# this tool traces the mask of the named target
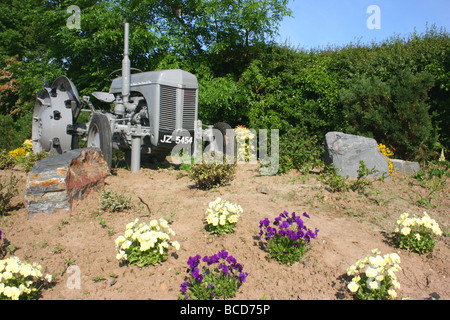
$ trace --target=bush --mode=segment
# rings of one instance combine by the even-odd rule
[[[337,169],[332,164],[326,167],[327,172],[319,177],[322,183],[328,186],[331,192],[336,192],[352,190],[356,192],[364,192],[366,187],[373,183],[367,179],[368,176],[379,171],[376,168],[368,169],[364,161],[359,162],[360,165],[357,171],[358,175],[356,180],[348,184],[348,176],[344,176],[338,175]]]
[[[297,170],[301,173],[306,173],[318,166],[322,165],[323,146],[319,142],[317,136],[314,135],[309,137],[297,128],[295,128],[288,131],[288,133],[282,136],[280,140],[279,169],[279,173],[286,173],[293,169]]]
[[[198,188],[203,189],[209,189],[222,186],[233,180],[236,174],[236,165],[234,164],[225,163],[222,159],[224,159],[223,154],[213,152],[209,155],[204,155],[201,163],[193,164],[189,173],[189,177],[193,180]]]
[[[31,171],[35,163],[46,158],[50,156],[50,154],[45,151],[41,151],[37,153],[30,152],[24,157],[22,163],[23,167],[22,170],[27,173]]]
[[[9,153],[4,150],[1,150],[0,153],[0,170],[11,169],[15,166],[16,162],[14,158]]]
[[[434,147],[438,138],[437,132],[433,124],[433,118],[428,100],[429,91],[433,86],[433,76],[426,72],[414,73],[408,70],[404,70],[384,81],[375,76],[362,76],[351,81],[341,92],[341,98],[344,108],[344,113],[349,125],[344,129],[348,133],[372,137],[378,141],[384,140],[386,144],[391,146],[395,154],[406,160],[419,160],[429,159],[435,151]]]
[[[0,181],[0,212],[3,216],[6,213],[10,206],[10,202],[12,198],[18,195],[18,190],[17,185],[19,181],[19,179],[15,177],[15,176],[11,174],[8,181],[8,178],[3,179],[3,177]]]

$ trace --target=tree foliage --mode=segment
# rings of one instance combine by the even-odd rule
[[[145,71],[173,68],[180,68],[194,73],[199,80],[199,117],[204,123],[227,122],[233,126],[240,124],[256,129],[279,129],[282,136],[280,148],[286,167],[298,168],[298,164],[312,157],[316,162],[322,138],[327,131],[336,130],[370,136],[394,150],[397,158],[425,160],[434,157],[443,148],[448,150],[450,142],[450,110],[450,40],[448,32],[433,26],[423,34],[413,33],[404,37],[395,37],[370,45],[352,43],[343,47],[309,51],[275,44],[274,37],[282,18],[291,14],[287,0],[78,0],[6,0],[0,6],[0,149],[12,149],[31,136],[31,117],[36,92],[40,90],[45,80],[52,82],[58,75],[64,74],[72,80],[82,95],[109,90],[110,74],[121,67],[123,48],[123,23],[130,22],[130,57],[132,66]],[[76,4],[81,10],[81,29],[71,29],[66,25],[70,14],[66,8]]]

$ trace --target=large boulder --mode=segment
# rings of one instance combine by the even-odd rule
[[[34,217],[37,213],[53,213],[58,210],[71,210],[73,200],[82,198],[89,189],[100,186],[110,172],[109,168],[103,157],[100,149],[89,148],[72,150],[62,154],[49,157],[37,162],[28,174],[25,196],[28,212],[30,218]]]
[[[389,169],[386,157],[381,152],[378,147],[375,139],[355,135],[347,134],[340,132],[328,132],[325,136],[325,157],[324,161],[326,165],[332,165],[337,169],[337,173],[342,176],[357,177],[358,175],[357,171],[360,166],[360,161],[364,161],[368,169],[377,169],[377,172],[368,176],[373,178],[383,176],[389,179]]]

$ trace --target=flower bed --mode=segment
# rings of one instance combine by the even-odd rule
[[[316,238],[319,230],[317,228],[313,231],[305,226],[301,217],[296,215],[296,213],[289,214],[289,213],[285,211],[275,218],[272,227],[268,218],[260,221],[260,230],[259,235],[260,239],[264,234],[264,238],[268,252],[268,257],[275,259],[281,263],[284,264],[290,265],[300,260],[303,255],[306,251],[310,240]],[[303,212],[303,217],[309,218],[309,214]]]
[[[181,299],[202,300],[210,300],[216,298],[221,298],[225,299],[234,297],[238,289],[246,280],[248,274],[243,272],[243,266],[237,262],[227,251],[223,250],[218,253],[211,256],[206,256],[202,258],[198,255],[189,258],[187,263],[188,265],[189,278],[181,284]]]

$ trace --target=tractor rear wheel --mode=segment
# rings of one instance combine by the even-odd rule
[[[111,130],[108,118],[106,115],[97,112],[93,112],[88,131],[87,143],[87,147],[95,147],[100,149],[107,164],[109,168],[111,168],[112,160],[112,137]]]
[[[233,145],[231,140],[229,140],[234,138],[234,134],[232,134],[231,137],[229,133],[227,136],[227,130],[233,130],[231,126],[228,124],[223,122],[219,122],[213,125],[213,127],[221,132],[223,139],[223,144],[222,146],[218,146],[220,151],[221,148],[223,154],[227,154],[227,145],[229,144]],[[235,153],[231,154],[229,155],[235,157]],[[236,149],[236,144],[234,144],[234,149]]]

